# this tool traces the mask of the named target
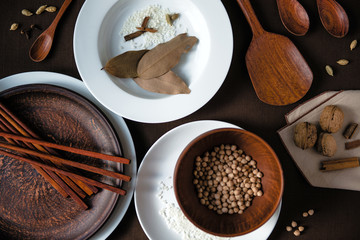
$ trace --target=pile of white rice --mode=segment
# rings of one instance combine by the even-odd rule
[[[143,9],[135,12],[125,21],[125,22],[120,32],[121,38],[120,48],[123,49],[126,44],[131,44],[128,47],[135,49],[148,49],[152,48],[161,43],[167,42],[176,36],[177,34],[187,32],[187,29],[182,28],[181,19],[181,12],[179,18],[173,22],[173,25],[168,24],[166,20],[166,14],[173,14],[176,12],[171,12],[168,8],[164,8],[160,5],[151,5]],[[149,28],[153,28],[157,30],[155,33],[147,32],[136,38],[126,42],[123,37],[137,31],[136,27],[141,27],[144,18],[148,16],[150,17],[147,27]]]

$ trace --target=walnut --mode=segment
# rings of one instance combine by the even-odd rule
[[[320,133],[317,145],[317,149],[322,155],[330,157],[335,155],[334,154],[336,153],[337,147],[335,138],[330,134],[328,133],[323,133],[325,132],[321,133]]]
[[[323,130],[327,132],[334,133],[338,131],[342,126],[344,118],[344,114],[342,110],[338,107],[334,105],[329,105],[324,108],[320,116],[320,120],[319,122],[320,126]]]
[[[317,130],[315,125],[307,122],[301,122],[295,126],[294,139],[295,145],[303,149],[311,148],[315,145],[317,138]]]

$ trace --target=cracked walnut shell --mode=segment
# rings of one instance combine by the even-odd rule
[[[316,144],[317,136],[317,130],[315,125],[307,122],[301,122],[295,126],[294,139],[295,145],[303,149],[311,148],[312,147]]]
[[[338,107],[334,105],[327,105],[323,110],[320,116],[319,124],[322,129],[327,132],[334,133],[338,131],[342,126],[344,118],[344,114],[342,110]]]

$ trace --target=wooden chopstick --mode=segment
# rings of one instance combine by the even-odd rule
[[[6,138],[8,138],[21,141],[26,142],[33,144],[37,144],[48,147],[73,153],[85,156],[116,162],[125,164],[129,164],[131,160],[122,157],[105,154],[86,150],[81,149],[67,146],[57,144],[37,139],[17,135],[4,132],[0,132],[0,136]]]
[[[96,167],[82,163],[65,159],[59,157],[28,149],[22,147],[4,143],[0,141],[0,148],[9,149],[19,152],[25,153],[31,155],[45,159],[51,160],[53,162],[59,163],[67,165],[74,167],[91,172],[107,176],[120,179],[129,182],[132,178],[123,174]]]
[[[62,174],[66,176],[73,177],[77,178],[94,186],[108,190],[116,193],[121,195],[125,195],[126,191],[122,189],[100,182],[97,181],[84,176],[79,175],[75,173],[63,170],[56,167],[45,164],[28,158],[24,157],[11,153],[1,150],[0,149],[0,154],[16,159],[20,161],[26,162],[33,165],[36,165],[45,169],[48,169],[55,172]]]
[[[65,197],[65,198],[69,196],[69,194],[65,191],[63,186],[61,185],[65,184],[66,185],[56,174],[56,173],[49,171],[45,169],[45,170],[37,166],[33,165],[32,165],[36,171],[44,177],[59,193]],[[22,144],[21,142],[14,140],[5,138],[5,140],[11,144],[21,146]],[[9,131],[7,127],[0,121],[0,129],[3,131]]]
[[[36,133],[35,133],[29,128],[15,115],[4,105],[0,102],[0,114],[13,126],[19,131],[21,135],[35,138],[39,138]],[[98,192],[98,189],[90,185],[86,184],[82,182],[77,179],[71,179],[71,180],[67,177],[63,176],[59,175],[77,194],[83,198],[85,197],[84,192],[90,196],[93,194]],[[45,148],[39,145],[35,145],[31,144],[30,145],[44,152],[49,152],[53,154],[54,155],[56,154],[54,150],[45,147]],[[76,184],[73,183],[75,182]]]
[[[36,133],[35,133],[29,128],[15,115],[4,105],[0,102],[0,111],[1,115],[9,121],[21,134],[21,135],[35,138],[39,138]],[[68,177],[60,176],[77,194],[83,198],[85,197],[83,191],[90,196],[98,191],[97,188],[94,187],[90,185],[83,183],[77,179],[71,179],[71,181]],[[55,151],[54,150],[45,148],[39,145],[34,145],[30,144],[34,147],[44,152],[49,152],[55,155]]]
[[[39,173],[61,194],[65,197],[70,196],[81,208],[85,209],[89,208],[88,207],[84,201],[64,182],[56,173],[47,169],[44,169],[36,165],[32,164],[32,165],[35,169]],[[3,119],[0,119],[0,126],[1,130],[6,131],[15,131],[8,122],[3,122]],[[17,142],[10,140],[12,139],[6,139],[7,141],[11,143],[15,143],[19,145],[21,145],[21,143],[16,141]]]
[[[31,136],[30,132],[33,133],[14,115],[1,103],[0,104],[0,120],[14,133],[19,133],[25,136]],[[86,196],[83,190],[68,177],[66,176],[58,175],[76,194],[82,198],[85,198]],[[25,143],[28,147],[32,148],[36,148],[41,151],[46,152],[46,151],[42,146],[34,144],[29,143]],[[74,194],[67,191],[70,196]]]
[[[86,185],[84,183],[76,185],[73,181],[66,176],[44,169],[48,174],[60,187],[55,184],[52,186],[56,189],[62,194],[61,187],[65,191],[67,196],[70,196],[82,209],[87,209],[88,207],[85,203],[80,196],[85,196],[82,191],[78,186],[82,187],[84,192],[89,191],[90,193],[94,192],[90,189],[95,189],[97,193],[97,189],[95,187]],[[0,115],[2,119],[2,123],[3,123],[7,126],[7,130],[10,130],[12,133],[17,134],[19,133],[27,136],[31,136],[36,137],[36,134],[18,119],[15,115],[0,102]],[[24,143],[29,147],[33,149],[37,147],[28,143]],[[49,179],[50,185],[53,181]],[[74,181],[78,181],[78,179],[74,179]],[[47,151],[46,150],[42,148],[43,151]],[[44,175],[46,180],[46,175]],[[39,148],[40,146],[36,146]]]
[[[65,188],[66,183],[61,180],[60,177],[56,175],[56,173],[51,172],[47,170],[41,168],[37,166],[32,166],[48,181],[49,181],[52,186],[61,194],[66,198],[70,195],[67,192],[64,188]],[[15,132],[15,128],[14,130],[11,125],[9,127],[8,123],[3,121],[3,120],[0,115],[0,129],[5,132],[10,131]],[[12,141],[14,140],[6,138],[4,139],[10,143],[15,144],[16,144],[20,146],[22,143],[16,140]]]

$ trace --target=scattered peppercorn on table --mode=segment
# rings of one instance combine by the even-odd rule
[[[234,50],[230,69],[224,83],[214,97],[203,108],[188,116],[172,122],[157,124],[146,124],[125,119],[133,139],[137,155],[138,167],[144,156],[153,143],[166,132],[182,124],[198,120],[208,119],[225,121],[239,126],[260,136],[273,148],[281,162],[284,173],[285,185],[280,217],[268,240],[298,239],[324,239],[328,240],[349,239],[360,239],[360,229],[357,225],[359,213],[360,192],[312,187],[305,179],[284,147],[276,131],[286,125],[284,115],[300,104],[327,90],[360,90],[360,47],[355,45],[354,40],[360,40],[360,13],[360,0],[345,0],[339,1],[349,16],[350,26],[348,34],[343,38],[336,38],[327,33],[323,27],[317,13],[316,0],[304,0],[300,2],[311,17],[309,33],[301,37],[290,34],[281,23],[275,0],[269,1],[252,0],[251,2],[256,13],[266,30],[284,35],[290,38],[299,49],[313,71],[314,79],[312,86],[303,99],[296,103],[280,107],[267,105],[257,98],[246,69],[245,60],[246,51],[252,38],[252,33],[240,8],[235,0],[222,0],[231,21],[234,40]],[[2,11],[0,18],[1,35],[0,40],[0,79],[13,74],[30,71],[51,71],[65,74],[81,79],[75,63],[73,51],[73,37],[75,23],[84,0],[73,1],[63,17],[55,35],[55,40],[50,54],[47,59],[40,63],[31,62],[28,53],[31,44],[42,31],[47,28],[61,5],[62,1],[40,1],[2,0],[0,4]],[[121,240],[148,239],[138,220],[133,201],[121,222],[108,238],[110,240],[123,239]],[[34,13],[44,4],[58,8],[55,13],[45,11],[38,15]],[[40,29],[32,29],[30,35],[25,37],[24,33],[34,24]],[[30,16],[21,15],[23,8],[35,14]],[[360,119],[354,119],[353,123],[359,123]],[[354,136],[354,141],[360,137]],[[120,105],[128,103],[119,102]],[[0,218],[0,223],[5,220]]]

